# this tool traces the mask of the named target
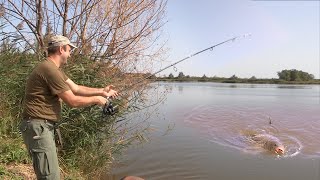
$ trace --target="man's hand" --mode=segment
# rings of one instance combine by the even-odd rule
[[[95,96],[96,101],[95,99],[97,105],[101,107],[105,107],[104,106],[108,101],[105,97],[101,96]]]
[[[110,86],[106,86],[103,91],[103,96],[106,97],[116,98],[118,96],[118,92],[114,90],[114,86],[112,85],[108,85]]]

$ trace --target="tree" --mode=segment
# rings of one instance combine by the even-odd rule
[[[66,0],[62,1],[52,0],[0,0],[0,15],[11,27],[15,29],[17,41],[24,47],[28,44],[28,47],[32,47],[34,53],[42,55],[46,47],[45,39],[51,34],[61,34],[68,37],[72,41],[79,47],[74,53],[90,56],[91,59],[108,61],[112,64],[127,70],[136,66],[143,61],[149,64],[163,53],[164,50],[161,42],[158,46],[155,45],[161,34],[158,32],[164,23],[163,21],[166,4],[166,0],[147,0],[143,1],[135,0],[85,0],[81,1],[75,0]]]
[[[235,80],[239,78],[235,75],[231,76],[229,79],[231,80]]]
[[[168,77],[169,79],[173,79],[174,77],[172,73],[170,73]]]
[[[143,76],[146,78],[151,79],[156,79],[157,78],[155,74],[147,73]]]
[[[178,76],[176,76],[180,79],[185,77],[185,76],[183,72],[179,72]]]
[[[301,70],[299,71],[295,69],[291,69],[293,70],[282,70],[281,72],[277,72],[279,79],[287,81],[307,81],[312,80],[314,79],[314,75],[310,74],[306,72],[301,71]]]
[[[208,78],[207,77],[205,74],[200,78],[204,79]]]
[[[280,79],[288,81],[290,81],[290,71],[288,70],[282,70],[282,71],[277,73],[279,78]]]
[[[290,81],[294,81],[299,80],[299,72],[296,70],[294,69],[290,71]]]

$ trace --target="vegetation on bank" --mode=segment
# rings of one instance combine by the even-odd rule
[[[63,176],[68,179],[80,179],[86,177],[91,177],[98,176],[101,172],[106,173],[118,155],[133,142],[143,140],[144,135],[146,128],[142,123],[141,126],[132,127],[126,122],[131,119],[127,119],[119,123],[114,122],[118,116],[104,116],[100,108],[95,106],[78,109],[63,106],[63,123],[60,127],[63,136],[64,148],[59,151],[59,159],[62,170]],[[0,179],[3,179],[22,176],[10,170],[10,166],[17,164],[25,164],[30,170],[31,162],[18,130],[22,112],[25,83],[27,76],[38,62],[36,55],[13,52],[4,52],[0,54],[0,85],[0,97],[3,101],[0,105],[0,113],[1,117],[0,124]],[[120,86],[119,82],[103,75],[108,72],[103,63],[91,61],[83,57],[76,56],[70,60],[68,66],[65,68],[66,74],[76,82],[83,85],[89,85],[92,87],[102,87],[106,84],[112,83]],[[133,111],[128,104],[118,115]],[[114,102],[124,108],[126,98]],[[139,95],[135,97],[139,100]]]
[[[172,73],[167,77],[152,77],[152,79],[154,79],[158,81],[169,81],[188,82],[208,82],[229,83],[238,83],[259,84],[320,84],[320,79],[314,79],[314,75],[301,71],[294,69],[291,70],[281,70],[283,71],[277,73],[279,78],[275,78],[269,79],[265,78],[261,79],[254,76],[250,78],[240,78],[235,75],[232,76],[228,78],[215,76],[213,77],[206,77],[208,76],[204,75],[201,77],[197,77],[186,75],[185,76],[183,72],[179,72],[179,73],[175,78]]]

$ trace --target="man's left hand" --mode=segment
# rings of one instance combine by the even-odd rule
[[[103,91],[103,96],[108,97],[115,98],[119,95],[117,91],[113,89],[116,88],[112,85],[109,85],[105,87]]]

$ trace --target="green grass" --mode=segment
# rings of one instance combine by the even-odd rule
[[[1,143],[0,146],[0,162],[8,164],[9,163],[22,163],[26,164],[27,163],[31,163],[31,160],[26,149],[23,144],[22,140],[19,138],[15,139],[11,138],[0,138]]]
[[[5,165],[1,164],[0,165],[0,179],[7,180],[24,180],[24,177],[14,172],[8,171]]]

